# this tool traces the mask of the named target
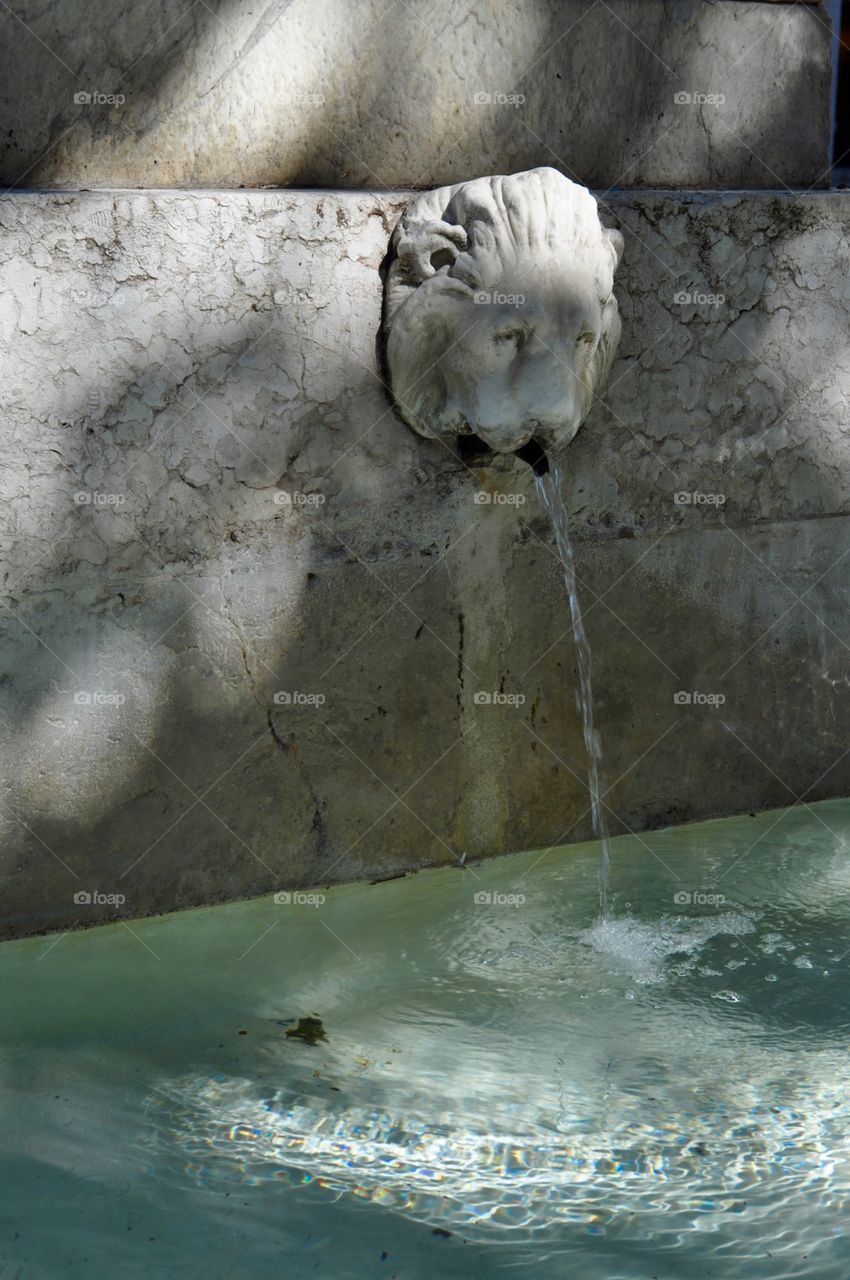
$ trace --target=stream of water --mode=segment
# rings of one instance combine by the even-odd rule
[[[602,918],[607,919],[609,914],[610,838],[604,803],[601,738],[594,726],[591,649],[587,637],[577,589],[573,554],[569,534],[562,473],[555,460],[549,459],[549,468],[543,473],[535,472],[535,484],[539,498],[550,517],[562,566],[569,602],[577,659],[579,679],[577,702],[582,718],[583,733],[588,763],[588,787],[590,795],[593,831],[602,846],[599,873],[599,899]]]

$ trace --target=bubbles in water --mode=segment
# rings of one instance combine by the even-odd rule
[[[773,955],[781,951],[791,952],[796,950],[796,946],[785,939],[780,933],[773,932],[764,935],[760,942],[760,949],[767,955]]]
[[[698,953],[709,940],[719,935],[745,935],[755,931],[755,924],[748,916],[734,912],[726,912],[707,919],[665,919],[657,923],[647,923],[631,917],[601,920],[579,936],[598,951],[622,963],[637,981],[644,984],[661,982],[665,975],[665,963],[673,957],[685,957],[685,973],[695,965]]]

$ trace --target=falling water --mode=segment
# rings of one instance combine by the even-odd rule
[[[573,554],[568,532],[566,507],[563,495],[563,476],[556,462],[550,459],[547,470],[535,468],[535,485],[541,501],[550,516],[561,561],[569,601],[579,672],[578,702],[581,710],[584,740],[588,759],[588,783],[591,800],[592,825],[595,836],[601,843],[601,857],[599,871],[599,900],[603,920],[609,916],[608,891],[610,856],[610,840],[601,789],[601,742],[599,732],[594,728],[591,668],[591,654],[577,592]]]

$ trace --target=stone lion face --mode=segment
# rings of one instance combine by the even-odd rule
[[[393,237],[395,256],[388,275],[385,320],[388,362],[393,394],[402,417],[423,436],[444,437],[454,446],[457,435],[475,435],[497,452],[512,452],[534,438],[551,449],[572,439],[600,389],[615,352],[621,326],[612,289],[614,271],[622,250],[621,235],[601,227],[592,195],[549,168],[503,178],[483,179],[419,196],[408,207]]]

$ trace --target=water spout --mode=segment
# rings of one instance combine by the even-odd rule
[[[536,480],[545,475],[549,470],[549,460],[545,450],[542,445],[535,437],[526,444],[516,451],[516,456],[529,464],[532,468]]]

